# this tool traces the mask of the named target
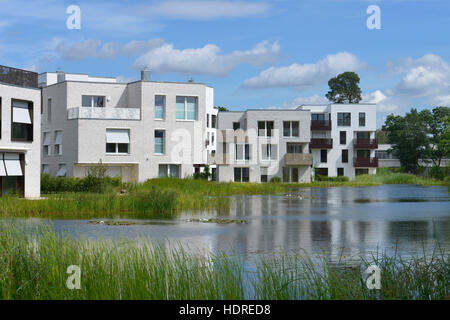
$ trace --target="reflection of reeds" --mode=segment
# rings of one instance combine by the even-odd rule
[[[359,265],[342,263],[338,266],[328,263],[326,259],[291,253],[262,256],[256,262],[256,267],[251,270],[246,269],[242,260],[220,253],[215,255],[190,253],[180,247],[168,248],[159,243],[122,240],[108,241],[102,239],[93,242],[57,235],[52,228],[41,225],[32,230],[9,224],[1,224],[0,231],[0,299],[244,299],[441,299],[449,297],[450,263],[448,254],[438,247],[429,257],[425,255],[406,260],[397,255],[375,254],[368,260],[360,260]],[[367,290],[362,270],[373,263],[381,269],[381,290]],[[81,269],[81,290],[69,290],[66,286],[66,268],[71,265],[78,265]]]

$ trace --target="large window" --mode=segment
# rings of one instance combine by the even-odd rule
[[[57,176],[66,176],[67,172],[67,169],[66,164],[59,164],[58,169]]]
[[[176,99],[176,119],[179,120],[196,120],[197,118],[197,97],[191,97],[177,96]]]
[[[302,153],[302,145],[298,143],[287,143],[287,153]]]
[[[249,182],[249,168],[245,168],[237,167],[238,168],[234,168],[234,181],[237,182]]]
[[[44,156],[48,156],[51,155],[51,151],[50,147],[51,141],[51,133],[49,132],[44,132],[43,137],[43,154]]]
[[[258,121],[258,136],[266,137],[270,137],[272,136],[272,132],[274,128],[274,122],[272,121]]]
[[[15,100],[12,100],[12,109],[11,107],[12,115],[12,121],[11,140],[16,141],[33,141],[33,103],[31,102]]]
[[[57,155],[61,155],[62,153],[62,131],[58,130],[60,131],[55,131],[54,142],[54,154]]]
[[[296,167],[283,167],[283,182],[298,182],[299,178],[299,169]]]
[[[50,97],[47,102],[47,120],[50,124],[52,117],[52,100]]]
[[[299,122],[297,121],[284,121],[283,124],[283,136],[286,137],[299,137]]]
[[[337,115],[338,121],[337,125],[340,126],[350,126],[351,124],[351,113],[338,113]]]
[[[130,136],[130,131],[127,129],[106,129],[106,153],[113,154],[129,154]]]
[[[243,161],[244,160],[250,160],[250,145],[248,144],[236,144],[235,147],[235,159]]]
[[[344,176],[344,168],[337,168],[337,176]]]
[[[82,107],[105,107],[105,97],[103,96],[96,96],[86,95],[82,95]]]
[[[365,126],[366,121],[365,114],[366,113],[359,113],[359,126]]]
[[[215,115],[211,115],[211,126],[212,128],[216,128],[216,124],[217,116]]]
[[[161,178],[165,178],[169,177],[176,178],[180,178],[180,165],[166,164],[160,164],[159,167],[158,176]]]
[[[155,142],[154,148],[154,152],[157,154],[164,154],[165,148],[165,137],[164,130],[155,130],[155,136],[154,144]]]
[[[277,160],[277,149],[278,145],[272,144],[262,144],[261,146],[262,156],[262,160]]]
[[[240,122],[233,122],[233,130],[237,130],[240,129]]]
[[[165,100],[166,100],[164,95],[155,95],[155,119],[159,120],[163,120],[165,117]]]

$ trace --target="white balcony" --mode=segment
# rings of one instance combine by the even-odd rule
[[[138,108],[106,108],[77,107],[73,108],[68,108],[68,120],[77,119],[89,119],[112,120],[141,120],[141,110]]]

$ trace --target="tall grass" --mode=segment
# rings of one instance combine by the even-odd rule
[[[158,243],[120,240],[113,241],[99,240],[94,242],[57,235],[51,227],[38,226],[31,232],[23,227],[1,224],[0,231],[0,299],[287,299],[449,299],[450,262],[448,254],[438,250],[429,257],[416,257],[409,260],[401,259],[398,255],[390,256],[386,254],[375,255],[369,260],[360,260],[360,264],[333,264],[324,259],[314,261],[310,258],[294,254],[276,254],[256,259],[256,271],[249,271],[242,260],[228,257],[224,253],[214,254],[189,253],[182,249],[170,249]],[[381,289],[373,291],[367,289],[362,271],[370,264],[377,264],[381,270]],[[81,266],[81,290],[71,290],[66,287],[67,269],[71,265]]]

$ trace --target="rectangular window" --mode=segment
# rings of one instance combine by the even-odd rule
[[[370,171],[366,168],[361,168],[363,169],[355,169],[355,175],[357,176],[365,174],[368,174],[369,172]]]
[[[327,177],[328,175],[328,168],[315,168],[315,175],[318,175]]]
[[[60,131],[55,131],[54,140],[54,154],[57,155],[62,155],[62,131],[58,130]]]
[[[326,120],[325,115],[324,113],[312,113],[311,116],[311,120],[318,121],[322,121]]]
[[[12,114],[12,118],[11,141],[33,141],[33,103],[26,101],[12,100],[12,105],[11,110]]]
[[[217,116],[215,115],[211,115],[211,126],[212,128],[216,128],[216,126]]]
[[[52,100],[53,99],[49,98],[47,104],[47,119],[50,124],[52,117]]]
[[[106,153],[113,154],[129,154],[130,136],[130,129],[106,129]]]
[[[264,183],[268,182],[268,175],[261,175],[261,182]]]
[[[342,163],[348,163],[348,151],[347,149],[343,149],[342,152]]]
[[[359,126],[365,126],[365,113],[359,113]]]
[[[207,124],[207,128],[209,128],[209,114],[206,114],[206,118],[207,122],[206,120]]]
[[[57,176],[62,177],[66,176],[67,172],[67,169],[66,164],[59,164],[57,175]]]
[[[51,133],[49,132],[44,132],[43,137],[43,154],[44,156],[48,156],[51,155],[51,151],[50,147],[51,141]]]
[[[344,176],[344,168],[337,168],[337,176]]]
[[[105,107],[105,97],[103,96],[96,96],[86,95],[82,95],[82,107]]]
[[[287,153],[302,153],[302,145],[297,143],[287,143]]]
[[[288,182],[297,183],[299,180],[299,168],[297,167],[283,167],[283,182],[285,182],[290,183]]]
[[[179,120],[196,120],[197,118],[197,105],[198,101],[197,97],[193,97],[177,96],[176,99],[176,119]]]
[[[284,121],[283,124],[283,136],[286,137],[299,137],[299,122],[297,121]]]
[[[154,149],[156,154],[164,154],[164,148],[165,150],[164,141],[164,131],[162,130],[155,130],[155,139],[154,143],[155,143]]]
[[[42,164],[42,173],[47,174],[49,173],[49,165],[47,164]]]
[[[262,156],[262,160],[277,160],[277,145],[271,144],[262,144],[261,146]]]
[[[235,159],[238,160],[242,161],[245,160],[250,160],[250,145],[248,144],[236,144],[235,147]]]
[[[274,126],[274,122],[272,121],[258,121],[258,136],[267,137],[271,137]]]
[[[211,134],[211,145],[214,145],[215,140],[215,136],[213,131]]]
[[[160,120],[164,120],[165,116],[165,105],[166,97],[163,95],[155,95],[155,119]]]
[[[180,174],[181,170],[180,169],[180,165],[166,164],[160,164],[159,167],[158,172],[158,176],[161,178],[165,178],[169,177],[174,178],[180,178]]]
[[[351,113],[337,113],[338,122],[337,125],[340,126],[350,126],[351,124]]]
[[[238,122],[233,122],[233,130],[237,130],[240,129],[240,123]]]
[[[327,150],[325,149],[321,149],[320,153],[321,163],[327,163]]]
[[[249,168],[244,168],[236,167],[238,168],[234,168],[234,181],[237,182],[249,182]]]
[[[346,144],[346,131],[340,131],[340,144]]]

